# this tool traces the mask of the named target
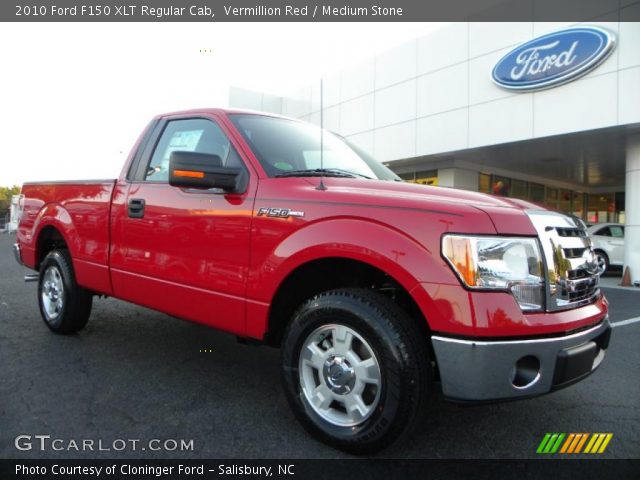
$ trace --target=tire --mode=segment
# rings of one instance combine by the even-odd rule
[[[602,275],[608,270],[609,266],[609,259],[607,255],[604,251],[600,250],[595,250],[595,254],[598,267],[598,275]]]
[[[50,252],[45,258],[40,266],[38,289],[38,299],[41,315],[46,325],[54,332],[60,334],[71,334],[79,331],[86,325],[91,312],[93,296],[91,292],[79,286],[76,282],[71,258],[67,250],[59,249]]]
[[[431,390],[431,364],[424,334],[407,314],[388,298],[378,293],[363,289],[346,289],[324,292],[307,301],[294,315],[285,332],[281,350],[282,378],[286,396],[295,415],[305,429],[318,439],[338,449],[354,454],[367,454],[374,453],[396,442],[410,433],[413,427],[419,425],[426,410],[427,397]]]

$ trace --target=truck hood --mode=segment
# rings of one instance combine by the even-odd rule
[[[470,208],[479,210],[487,214],[493,223],[498,233],[520,235],[536,235],[535,229],[524,210],[544,210],[545,208],[527,201],[490,195],[482,193],[443,187],[436,187],[403,182],[334,178],[325,178],[324,183],[330,190],[334,198],[344,197],[349,200],[374,205],[382,205],[387,207],[432,209],[454,213],[463,213]],[[308,178],[309,183],[317,185],[319,179],[313,178]]]

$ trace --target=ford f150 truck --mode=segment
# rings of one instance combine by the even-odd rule
[[[302,425],[316,437],[336,447],[354,453],[374,452],[405,436],[429,410],[428,394],[437,387],[448,400],[472,402],[522,398],[548,393],[584,378],[602,363],[610,336],[607,302],[598,288],[598,271],[589,236],[575,219],[527,202],[464,191],[404,183],[394,173],[343,138],[299,121],[266,114],[220,109],[201,109],[157,116],[141,134],[117,180],[28,183],[23,186],[23,210],[14,251],[20,263],[38,272],[38,301],[44,323],[54,332],[66,334],[80,331],[89,319],[94,295],[111,296],[235,334],[244,339],[280,347],[282,380],[288,401]]]

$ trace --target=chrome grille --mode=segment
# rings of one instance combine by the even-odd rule
[[[573,228],[556,227],[555,229],[560,237],[587,237],[587,232],[581,228],[577,227]]]
[[[599,278],[590,238],[585,230],[578,225],[572,218],[556,212],[537,210],[527,212],[538,234],[540,240],[544,258],[547,295],[547,303],[546,307],[548,311],[573,308],[592,302],[599,296]]]
[[[585,247],[581,248],[566,248],[562,250],[564,250],[564,254],[566,258],[581,258],[584,254],[584,252],[588,249]]]

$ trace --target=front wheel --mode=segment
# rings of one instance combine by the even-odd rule
[[[71,259],[67,250],[53,250],[45,257],[40,266],[38,296],[40,311],[45,324],[56,333],[65,334],[74,333],[84,328],[90,315],[92,306],[92,296],[91,292],[81,287],[76,282]]]
[[[606,253],[600,250],[595,251],[596,260],[598,268],[597,275],[602,275],[606,272],[609,267],[609,259]]]
[[[282,348],[282,372],[285,391],[296,417],[309,432],[324,442],[347,452],[359,454],[376,452],[408,434],[423,415],[431,381],[429,357],[424,336],[412,319],[388,298],[378,293],[362,289],[348,289],[325,292],[306,302],[297,312],[286,330]]]

